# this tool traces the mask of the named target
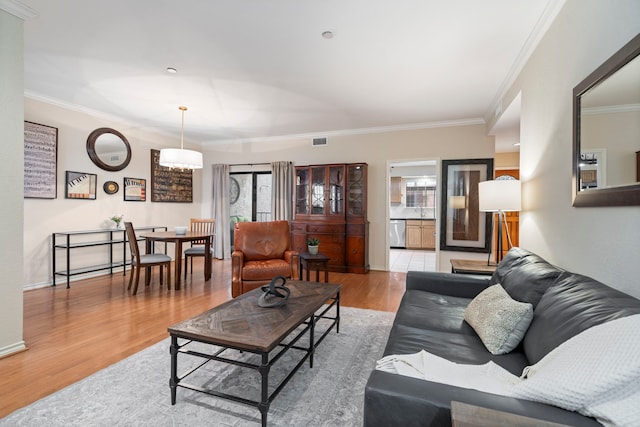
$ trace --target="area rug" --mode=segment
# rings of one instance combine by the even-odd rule
[[[169,384],[170,370],[169,337],[163,341],[11,414],[0,420],[0,426],[251,426],[261,424],[260,412],[255,408],[178,387],[176,405],[171,405]],[[267,421],[269,426],[361,426],[363,421],[364,388],[369,375],[382,353],[394,317],[393,313],[341,307],[340,332],[331,331],[315,351],[313,368],[306,362],[277,396],[270,406]],[[253,370],[210,362],[189,378],[189,382],[209,388],[220,388],[224,391],[259,400],[259,375]],[[272,387],[303,354],[298,351],[289,351],[271,368],[270,383]],[[179,375],[203,360],[183,355],[179,355]],[[236,352],[235,357],[244,360],[258,356]],[[320,321],[317,329],[323,329]]]

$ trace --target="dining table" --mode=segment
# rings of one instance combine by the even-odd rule
[[[154,242],[174,243],[175,248],[174,265],[175,263],[174,289],[178,291],[181,287],[182,247],[184,242],[205,241],[205,246],[204,275],[205,281],[210,280],[212,275],[211,260],[212,262],[211,249],[213,234],[208,234],[200,232],[188,231],[185,233],[180,234],[173,231],[161,231],[141,234],[140,237],[144,238],[146,243],[146,253],[154,253]],[[150,274],[145,274],[145,279],[147,285],[150,278]]]

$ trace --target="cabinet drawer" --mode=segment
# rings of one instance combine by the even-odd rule
[[[407,219],[406,222],[406,226],[421,226],[422,224],[422,220],[415,220]]]
[[[291,228],[292,232],[306,232],[306,230],[307,224],[303,223],[298,223],[294,222],[292,223],[291,224]]]
[[[346,228],[347,232],[347,235],[364,235],[366,232],[367,224],[348,224]]]
[[[307,233],[345,233],[345,224],[307,224]]]

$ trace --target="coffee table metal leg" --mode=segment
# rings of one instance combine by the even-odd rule
[[[310,318],[309,345],[309,354],[310,368],[313,368],[313,361],[315,345],[315,341],[314,337],[315,327],[316,318],[315,314],[316,313],[312,314]]]
[[[340,293],[338,290],[336,297],[336,333],[339,333],[340,319]]]
[[[175,405],[176,401],[176,397],[177,387],[179,380],[177,374],[177,358],[178,350],[177,337],[173,336],[171,338],[170,354],[171,356],[171,376],[170,380],[171,398],[171,404]]]
[[[261,365],[258,369],[261,375],[261,401],[258,407],[261,414],[261,423],[263,427],[267,427],[267,417],[270,404],[269,400],[268,383],[268,378],[270,367],[269,362],[268,353],[262,353],[262,361]]]

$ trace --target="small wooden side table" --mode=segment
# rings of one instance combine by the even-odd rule
[[[477,406],[452,400],[451,408],[452,420],[452,427],[484,427],[488,426],[503,427],[569,427],[564,424],[540,420],[529,417],[501,411]]]
[[[311,254],[307,252],[302,252],[299,254],[300,262],[300,279],[303,280],[303,269],[306,265],[306,281],[310,281],[310,270],[315,269],[316,273],[316,277],[315,281],[319,283],[320,270],[324,271],[324,282],[328,284],[328,262],[330,259],[329,257],[320,253],[315,254]]]
[[[497,265],[493,264],[488,264],[484,261],[471,260],[455,259],[450,260],[452,267],[452,273],[463,274],[488,275],[491,276],[497,267]]]

